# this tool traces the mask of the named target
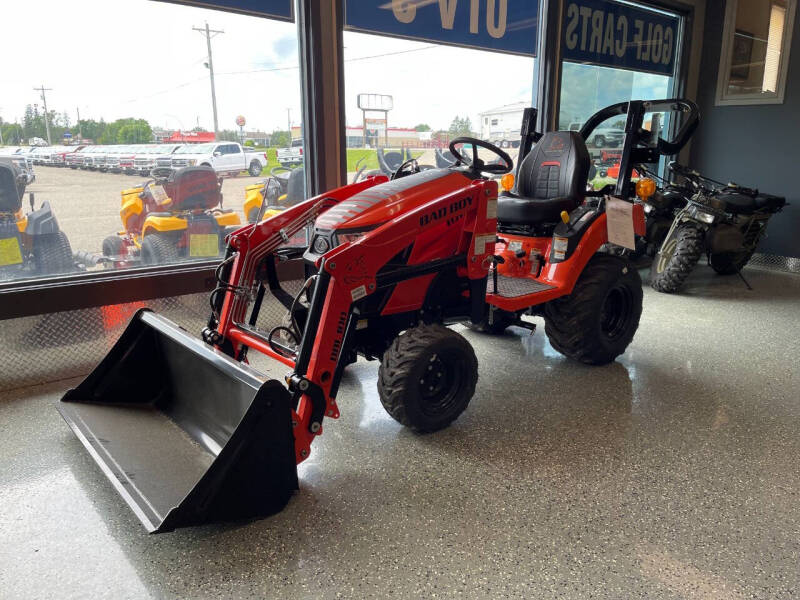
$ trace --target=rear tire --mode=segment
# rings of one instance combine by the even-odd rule
[[[650,286],[657,291],[664,293],[673,293],[679,289],[696,265],[703,252],[704,246],[704,232],[692,224],[684,224],[675,229],[671,237],[666,240],[655,257],[651,266],[650,279]]]
[[[477,359],[472,347],[464,337],[440,324],[423,325],[409,329],[396,338],[384,354],[379,368],[378,389],[380,399],[385,409],[395,420],[417,432],[433,432],[447,427],[465,410],[474,393],[478,377]]]
[[[642,283],[638,273],[624,258],[608,255],[595,255],[585,267],[571,294],[545,304],[545,331],[553,348],[568,357],[587,364],[601,365],[611,362],[624,352],[632,340],[637,329],[642,310]]]
[[[124,252],[124,244],[122,239],[117,236],[107,236],[102,243],[102,254],[106,257],[112,257],[121,256]]]
[[[33,243],[33,256],[36,272],[41,275],[46,275],[68,273],[75,270],[75,264],[70,244],[64,232],[60,231],[56,233],[35,236]]]
[[[252,160],[249,166],[248,172],[251,176],[255,177],[260,175],[262,170],[261,164],[256,160]]]
[[[733,275],[740,271],[748,263],[755,250],[745,250],[740,252],[711,254],[709,260],[711,267],[717,274],[724,275]]]
[[[606,141],[604,136],[602,135],[596,135],[593,139],[593,144],[595,148],[600,148],[604,146]]]
[[[177,241],[174,235],[160,232],[156,232],[144,236],[141,247],[141,256],[143,264],[148,265],[154,265],[174,263],[180,261],[180,253],[177,247]]]

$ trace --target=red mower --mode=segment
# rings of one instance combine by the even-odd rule
[[[64,396],[59,411],[150,532],[214,520],[260,516],[281,510],[298,485],[295,465],[307,459],[326,419],[339,418],[337,395],[344,368],[359,356],[380,361],[378,391],[382,404],[394,419],[418,432],[432,432],[446,427],[464,411],[476,390],[478,361],[468,340],[446,325],[467,321],[475,327],[496,332],[512,324],[532,328],[522,315],[543,315],[552,345],[565,355],[592,364],[608,363],[624,352],[636,332],[642,307],[642,285],[638,274],[623,257],[609,251],[605,193],[586,191],[589,157],[581,132],[534,133],[535,110],[527,109],[523,126],[520,163],[513,192],[498,193],[498,183],[488,176],[510,173],[514,163],[502,149],[477,139],[459,137],[449,145],[456,162],[449,168],[422,170],[409,159],[389,179],[381,174],[322,194],[230,234],[225,259],[219,264],[209,323],[199,340],[157,314],[140,310],[109,355],[85,381]],[[631,166],[658,158],[659,147],[641,145],[640,130],[648,103],[630,101],[617,196],[629,200]],[[255,326],[265,293],[272,293],[291,313],[291,324],[263,332]],[[303,258],[308,279],[296,298],[282,289],[276,273],[276,262]],[[247,365],[247,355],[257,350],[291,369],[284,382],[269,380]],[[314,232],[307,249],[285,244],[294,234],[313,222]],[[644,221],[641,205],[630,206],[628,226],[643,235]],[[501,160],[491,164],[478,149]],[[469,165],[462,151],[470,147]]]

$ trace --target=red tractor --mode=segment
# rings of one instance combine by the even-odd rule
[[[377,392],[392,418],[420,433],[444,429],[465,410],[476,390],[477,358],[468,340],[446,325],[467,321],[475,327],[496,332],[512,324],[531,328],[522,315],[543,315],[551,344],[565,355],[592,364],[605,364],[623,353],[635,334],[642,308],[642,287],[638,273],[609,246],[605,192],[586,192],[589,157],[581,132],[534,133],[535,110],[527,109],[523,126],[521,156],[514,191],[499,194],[497,181],[487,176],[509,173],[514,165],[505,151],[478,139],[458,138],[449,147],[457,162],[449,168],[421,170],[413,159],[405,161],[391,178],[379,175],[319,195],[229,235],[227,253],[217,270],[218,285],[211,297],[212,313],[201,341],[154,313],[139,311],[108,356],[84,382],[64,396],[60,412],[147,528],[153,532],[210,520],[251,517],[281,510],[297,487],[296,464],[307,459],[326,419],[339,418],[337,397],[343,370],[359,356],[380,361]],[[637,101],[626,104],[627,126],[616,196],[630,201],[630,174],[636,162],[652,162],[663,149],[640,143],[641,122],[649,104]],[[302,256],[309,279],[295,298],[282,289],[276,273],[277,262]],[[291,311],[291,325],[264,331],[256,327],[259,308],[269,291]],[[252,350],[284,363],[291,370],[283,382],[268,380],[246,364]],[[285,244],[294,234],[313,222],[314,231],[307,249]],[[641,236],[645,229],[640,204],[630,206],[628,226]],[[689,102],[668,101],[678,111],[692,112]],[[500,159],[490,163],[479,149]],[[468,162],[462,151],[465,145],[472,151]]]

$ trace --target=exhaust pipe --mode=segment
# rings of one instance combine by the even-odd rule
[[[289,391],[278,381],[264,378],[261,374],[202,342],[165,318],[145,309],[138,311],[114,347],[93,372],[76,388],[67,392],[59,405],[60,413],[103,472],[149,532],[161,532],[184,526],[265,516],[280,511],[298,487]]]

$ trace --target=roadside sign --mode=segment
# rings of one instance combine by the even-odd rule
[[[651,73],[670,75],[674,72],[679,30],[679,18],[668,14],[603,0],[567,0],[564,13],[563,34],[563,56],[565,60]]]
[[[241,127],[245,126],[246,122],[246,120],[244,116],[240,115],[238,116],[237,116],[235,121],[237,126]]]
[[[72,134],[68,132],[64,132],[66,133],[63,133],[63,138],[67,139],[71,139],[72,138]]]
[[[539,0],[447,0],[431,1],[409,0],[345,0],[345,29],[422,41],[531,56],[536,56]]]

